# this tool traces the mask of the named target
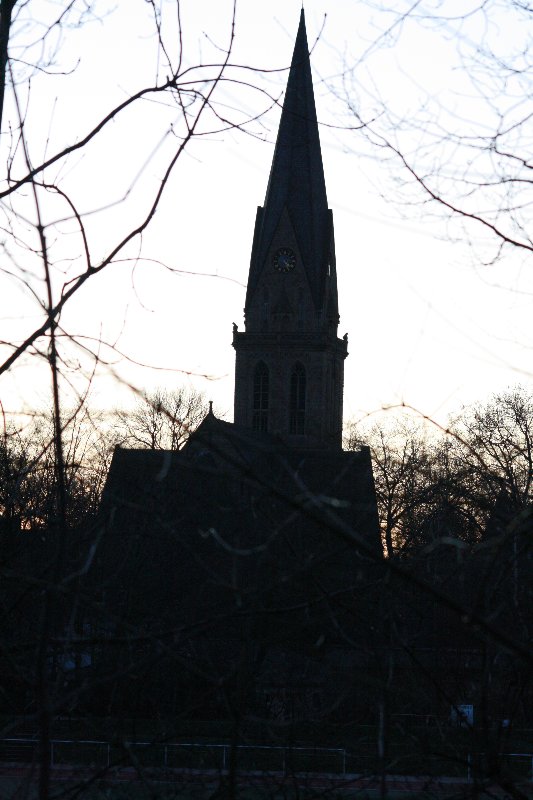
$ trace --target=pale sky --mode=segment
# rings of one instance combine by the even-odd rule
[[[368,120],[378,93],[399,116],[416,117],[428,91],[448,103],[454,91],[466,93],[455,59],[457,42],[445,32],[408,31],[394,44],[394,34],[373,48],[379,28],[387,28],[387,20],[354,0],[307,0],[305,7],[309,44],[319,36],[312,58],[329,204],[334,213],[342,335],[350,334],[345,376],[345,418],[360,417],[403,402],[440,421],[462,406],[516,383],[531,384],[532,266],[516,255],[492,267],[481,266],[457,228],[430,219],[420,207],[398,205],[399,166],[382,151],[369,145],[340,98],[344,66],[356,66],[354,81],[345,82],[354,104]],[[102,274],[90,279],[68,306],[61,319],[63,329],[94,350],[100,338],[115,347],[99,346],[102,361],[90,378],[94,361],[72,346],[63,349],[66,379],[81,393],[92,378],[91,403],[108,408],[127,402],[129,383],[141,390],[193,381],[231,419],[233,387],[232,323],[243,326],[242,314],[256,206],[263,203],[280,111],[274,108],[241,131],[214,132],[192,141],[180,158],[149,229]],[[116,104],[154,81],[159,59],[147,17],[147,3],[135,0],[115,5],[103,0],[95,5],[102,18],[65,32],[56,62],[33,79],[29,100],[26,86],[20,88],[32,164],[79,139]],[[179,143],[169,128],[180,117],[174,102],[162,96],[141,102],[119,118],[90,147],[49,170],[46,177],[69,193],[85,220],[94,263],[142,218],[160,184],[164,166]],[[0,279],[0,340],[21,341],[43,318],[33,292],[44,297],[41,262],[8,235],[8,226],[34,247],[38,247],[29,223],[36,218],[30,190],[25,190],[16,223],[10,208],[4,205],[3,270]],[[289,65],[301,7],[300,0],[240,0],[232,63],[279,71]],[[184,64],[215,62],[228,41],[232,4],[223,0],[183,0]],[[213,97],[219,112],[241,122],[271,106],[267,93],[281,99],[288,72],[261,74],[237,69],[226,74],[241,81],[223,83]],[[41,202],[53,257],[56,298],[67,280],[82,269],[80,236],[65,203],[47,195]],[[50,380],[41,357],[31,354],[0,378],[0,398],[8,411],[47,402]],[[172,59],[178,56],[173,2],[163,2],[163,28]],[[56,4],[31,0],[33,22],[24,27],[14,45],[33,36],[32,24]],[[0,147],[5,166],[11,141],[5,132],[15,119],[12,100],[8,98]],[[14,175],[23,175],[20,147],[15,158]],[[26,61],[35,55],[39,37],[35,46],[23,53]],[[244,80],[261,87],[263,93],[243,85]]]

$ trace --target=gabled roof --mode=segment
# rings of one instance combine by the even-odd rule
[[[307,495],[329,499],[339,516],[365,538],[370,548],[382,554],[369,450],[365,447],[356,452],[311,451],[288,447],[280,438],[267,433],[252,431],[219,419],[210,412],[180,452],[115,449],[102,500],[100,515],[113,521],[112,526],[129,536],[134,528],[146,524],[154,532],[158,527],[180,531],[180,535],[214,527],[225,531],[229,536],[238,531],[253,531],[259,538],[272,528],[274,517],[280,522],[295,513],[289,499],[298,496],[302,502]],[[269,497],[268,513],[264,518],[255,516],[254,504]],[[322,527],[298,513],[304,527]]]
[[[258,208],[248,283],[247,303],[256,286],[275,232],[285,207],[292,223],[317,309],[323,306],[323,292],[332,232],[332,219],[328,206],[315,105],[304,14],[302,9],[270,175],[264,205]]]

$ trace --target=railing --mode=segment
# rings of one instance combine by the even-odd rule
[[[512,767],[515,772],[520,773],[520,777],[525,778],[533,783],[533,753],[500,753],[498,755],[501,762],[507,762],[507,766]],[[482,752],[480,753],[468,754],[467,761],[467,777],[469,781],[475,779],[480,771],[479,764],[485,758],[486,754]]]
[[[284,774],[305,773],[326,773],[338,775],[355,774],[376,774],[377,764],[375,757],[347,753],[344,748],[298,747],[259,745],[238,745],[234,747],[229,744],[124,742],[120,744],[97,740],[54,739],[50,742],[49,761],[51,766],[72,766],[98,768],[135,766],[145,768],[206,770],[227,771],[230,766],[230,758],[235,757],[239,771],[280,772]],[[435,779],[446,775],[473,781],[484,774],[485,753],[466,753],[465,760],[452,762],[424,757],[425,774],[432,775]],[[0,763],[32,763],[39,758],[39,741],[34,738],[0,739]],[[500,753],[498,758],[515,772],[518,778],[533,781],[533,753]],[[412,776],[421,773],[412,758],[395,760],[390,766],[389,773]]]
[[[65,766],[69,765],[99,767],[122,766],[136,766],[174,769],[179,768],[220,770],[225,771],[229,768],[231,756],[233,751],[240,770],[274,772],[315,772],[346,774],[346,751],[342,748],[316,748],[257,745],[242,745],[191,743],[176,743],[162,744],[146,742],[124,742],[119,744],[95,740],[55,740],[50,741],[49,762],[51,766]],[[38,739],[13,738],[0,740],[0,762],[30,763],[38,759]]]

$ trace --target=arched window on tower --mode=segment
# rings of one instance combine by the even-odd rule
[[[302,288],[298,288],[297,297],[297,326],[299,330],[303,329],[304,317],[304,309],[303,292]]]
[[[252,430],[267,431],[268,427],[269,384],[269,373],[268,368],[264,362],[259,362],[255,368],[253,379]]]
[[[296,364],[293,368],[290,381],[290,407],[289,430],[291,434],[303,435],[305,432],[305,417],[306,395],[306,375],[304,367],[300,364]]]
[[[261,312],[261,324],[263,330],[267,330],[269,326],[270,312],[269,292],[267,287],[263,287],[263,296]]]

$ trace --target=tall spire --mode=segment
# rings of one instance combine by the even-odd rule
[[[323,307],[324,280],[327,273],[332,235],[332,221],[328,206],[313,89],[304,13],[302,8],[276,144],[264,205],[258,209],[248,284],[247,303],[255,288],[266,259],[275,232],[286,209],[293,227],[317,312]]]
[[[271,433],[296,448],[341,450],[342,444],[342,413],[344,360],[347,355],[347,340],[337,338],[339,317],[332,213],[328,208],[304,17],[302,9],[264,205],[257,210],[245,308],[245,331],[234,328],[233,343],[236,353],[235,388],[235,422],[252,430]]]

